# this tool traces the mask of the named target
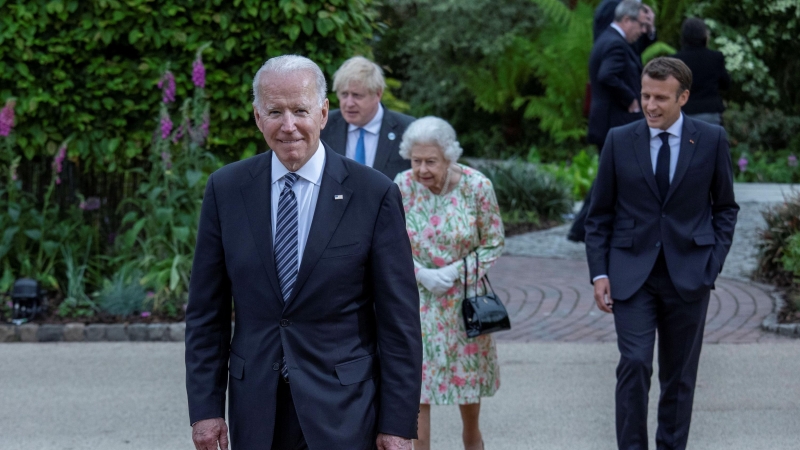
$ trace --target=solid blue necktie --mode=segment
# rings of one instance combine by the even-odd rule
[[[356,147],[355,158],[356,161],[362,164],[366,164],[365,145],[364,141],[365,139],[365,132],[364,128],[360,128],[360,132]]]
[[[298,175],[294,173],[287,173],[284,177],[284,186],[279,198],[276,225],[276,232],[274,250],[276,268],[281,291],[284,301],[288,300],[297,278],[298,270],[298,209],[296,197],[292,189],[293,185],[298,179]],[[284,379],[288,380],[288,369],[284,356],[282,356],[281,373]]]
[[[662,139],[662,144],[657,155],[655,177],[657,185],[662,202],[665,200],[669,189],[670,182],[669,178],[670,164],[670,157],[671,149],[669,143],[669,133],[663,132],[658,135]]]

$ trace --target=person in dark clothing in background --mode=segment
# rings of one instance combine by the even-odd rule
[[[593,22],[593,41],[597,41],[599,37],[615,19],[615,10],[622,0],[603,0],[595,10]],[[645,32],[632,45],[637,54],[641,55],[644,50],[656,41],[657,37],[654,21],[654,11],[648,6],[644,4],[646,21],[643,25],[645,26]]]
[[[714,124],[721,125],[724,106],[719,90],[728,90],[730,83],[730,77],[725,67],[725,59],[723,53],[706,48],[709,32],[703,20],[698,18],[688,18],[683,22],[682,29],[681,50],[673,56],[681,60],[691,69],[693,76],[693,83],[689,100],[683,108],[683,112],[690,117]]]

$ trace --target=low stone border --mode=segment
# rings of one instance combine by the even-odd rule
[[[185,323],[127,324],[96,324],[70,323],[61,325],[53,324],[37,324],[29,323],[21,325],[0,324],[0,343],[7,342],[70,342],[127,341],[184,341],[185,333]]]
[[[785,305],[782,292],[781,292],[776,289],[772,291],[771,295],[774,301],[774,305],[773,312],[765,317],[761,324],[761,328],[766,331],[777,333],[777,334],[789,337],[800,338],[800,323],[786,324],[778,323],[777,319],[778,313]]]

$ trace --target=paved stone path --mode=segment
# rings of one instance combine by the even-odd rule
[[[616,340],[612,316],[602,313],[595,306],[586,262],[584,244],[566,241],[569,224],[551,229],[507,238],[506,253],[490,272],[493,284],[507,306],[511,317],[513,329],[496,335],[498,340],[525,342],[531,341],[612,342]],[[733,244],[722,273],[711,296],[705,333],[705,343],[748,343],[781,340],[786,339],[760,329],[761,321],[773,310],[772,287],[752,282],[749,277],[757,263],[757,230],[765,224],[760,211],[783,200],[783,196],[792,189],[787,185],[753,184],[735,184],[736,195],[741,207]]]

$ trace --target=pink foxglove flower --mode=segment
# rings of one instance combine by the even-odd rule
[[[195,86],[201,88],[205,88],[206,77],[206,73],[205,68],[203,64],[201,54],[200,56],[199,51],[197,57],[193,63],[192,80]]]
[[[101,200],[97,197],[90,197],[79,203],[79,208],[86,211],[91,211],[99,209],[101,205]]]
[[[174,75],[170,71],[166,71],[159,82],[158,87],[162,89],[163,94],[162,101],[166,104],[175,101],[176,87]]]
[[[55,181],[56,185],[61,185],[61,180],[59,175],[63,169],[63,162],[66,158],[66,152],[67,148],[65,143],[58,150],[54,158],[52,166],[56,174]]]
[[[14,108],[16,104],[16,101],[12,99],[8,99],[6,103],[2,110],[0,110],[0,136],[8,136],[13,128],[14,124],[15,115]]]
[[[171,154],[170,153],[165,151],[161,153],[161,158],[164,163],[167,170],[170,170],[172,166],[171,158]]]
[[[792,154],[787,157],[787,158],[788,165],[791,167],[795,167],[798,165],[798,161],[797,157],[793,154]]]
[[[168,113],[163,113],[160,120],[161,134],[161,139],[167,139],[172,131],[173,124]]]
[[[746,172],[748,164],[748,160],[744,157],[741,157],[738,161],[738,167],[739,165],[740,172]]]

